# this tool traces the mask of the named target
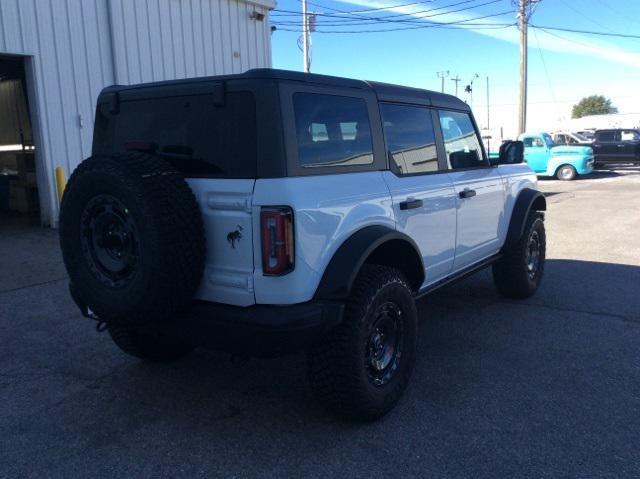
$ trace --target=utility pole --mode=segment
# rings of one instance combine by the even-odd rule
[[[487,131],[487,154],[490,150],[491,131],[490,128],[490,106],[489,102],[490,98],[489,93],[489,78],[487,75],[486,80],[486,91],[487,113],[487,127],[486,125]]]
[[[302,36],[303,64],[303,70],[306,74],[310,72],[310,61],[309,50],[310,46],[309,29],[309,17],[307,11],[307,0],[302,0],[302,11],[303,21]]]
[[[520,34],[520,72],[519,99],[518,134],[524,133],[526,129],[527,88],[527,74],[528,60],[527,56],[528,50],[527,28],[528,24],[526,12],[528,0],[519,0],[518,19]]]
[[[441,79],[441,92],[444,93],[444,89],[445,79],[446,78],[448,77],[450,72],[448,70],[446,71],[441,71],[437,72],[437,77]]]
[[[461,80],[461,78],[457,74],[456,77],[452,78],[451,77],[451,81],[455,82],[455,95],[457,98],[458,94],[458,84]]]
[[[518,12],[517,16],[518,22],[518,26],[520,33],[520,76],[519,99],[518,128],[519,134],[525,132],[526,128],[527,106],[528,56],[528,25],[529,19],[534,9],[533,5],[538,3],[542,0],[517,0],[518,4]]]

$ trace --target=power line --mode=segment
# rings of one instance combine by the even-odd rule
[[[544,26],[540,25],[529,24],[529,26],[545,31],[548,30],[561,31],[575,33],[605,36],[624,38],[640,39],[640,35],[636,35],[619,33],[612,33],[602,32],[583,30],[574,29],[559,27]]]
[[[580,9],[576,8],[564,0],[560,0],[563,5],[572,10],[587,20],[595,25],[611,32],[611,29],[594,20],[588,16],[583,13]]]
[[[416,5],[429,3],[433,3],[434,0],[425,0],[421,1],[409,3],[390,6],[366,9],[345,11],[335,9],[317,4],[312,2],[308,2],[308,4],[319,7],[327,9],[333,11],[344,13],[364,13],[371,12],[388,10],[392,10],[397,8]]]
[[[378,33],[387,32],[428,28],[450,28],[453,26],[461,27],[470,26],[476,29],[502,29],[511,27],[515,25],[514,23],[494,24],[479,23],[475,24],[470,22],[482,19],[504,15],[513,13],[513,10],[493,14],[452,22],[418,22],[424,24],[422,25],[407,27],[394,27],[385,29],[361,30],[316,30],[315,33],[351,34],[368,33]],[[300,29],[290,29],[278,27],[278,30],[283,31],[300,32]]]
[[[537,47],[543,67],[547,81],[549,90],[556,109],[556,114],[558,114],[558,106],[556,97],[550,78],[546,64],[537,34],[534,28],[533,32]]]
[[[470,7],[454,10],[444,12],[434,13],[427,15],[416,16],[412,14],[402,14],[412,16],[412,19],[404,19],[389,20],[388,17],[374,17],[376,21],[371,21],[347,19],[343,21],[334,20],[325,22],[322,22],[322,26],[339,26],[362,25],[369,25],[382,23],[398,23],[413,24],[424,23],[420,20],[469,10],[476,7],[483,6],[499,2],[500,0],[490,0],[490,1],[477,5],[471,8]],[[278,23],[283,25],[288,24],[295,24],[300,22],[286,20],[284,21],[278,21]],[[514,11],[510,10],[505,13],[511,13]]]
[[[328,13],[315,13],[321,17],[329,17],[335,20],[344,20],[345,24],[349,22],[356,22],[360,20],[367,20],[377,22],[399,22],[401,21],[414,22],[418,19],[431,17],[436,15],[417,15],[424,13],[428,14],[437,11],[479,1],[481,0],[465,0],[430,9],[416,11],[409,13],[402,13],[390,15],[377,16],[352,15],[350,11],[346,11],[334,9],[327,7],[323,7],[318,4],[313,4],[323,8],[340,13],[339,15]],[[456,10],[439,13],[437,15],[443,15],[462,11],[471,10],[478,7],[500,2],[501,0],[490,0],[485,2]],[[281,12],[297,16],[299,12],[288,10],[276,10],[273,12]],[[398,17],[414,17],[410,19],[398,19]],[[385,9],[394,8],[398,7],[386,7]],[[392,18],[396,20],[388,20]]]

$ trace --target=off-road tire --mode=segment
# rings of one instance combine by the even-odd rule
[[[325,407],[337,415],[350,420],[370,421],[380,418],[394,407],[407,387],[415,363],[417,335],[417,315],[415,301],[410,286],[402,273],[393,268],[376,265],[364,265],[355,282],[347,302],[343,322],[308,351],[308,373],[311,386],[316,396]],[[388,304],[395,304],[401,310],[400,321],[402,328],[402,346],[397,348],[402,355],[387,383],[382,385],[374,384],[366,364],[366,355],[373,329],[376,312]]]
[[[525,299],[535,294],[542,280],[546,255],[546,237],[543,216],[541,212],[531,212],[528,217],[523,234],[515,244],[504,252],[503,257],[493,265],[493,279],[499,293],[505,297],[513,299]],[[533,235],[537,238],[538,246],[538,260],[534,273],[530,269],[530,249]]]
[[[180,359],[190,353],[194,347],[175,338],[144,333],[124,325],[112,324],[109,328],[109,333],[114,343],[124,352],[134,357],[154,362],[169,362]]]
[[[578,175],[576,169],[571,165],[565,165],[560,166],[556,171],[556,179],[563,181],[570,181],[576,179]]]
[[[189,305],[202,277],[205,259],[205,233],[200,209],[192,191],[182,175],[164,160],[141,152],[131,152],[104,156],[94,156],[81,163],[72,174],[65,191],[61,206],[60,221],[60,240],[64,262],[77,298],[87,306],[103,321],[131,325],[162,321],[170,318]],[[94,215],[104,214],[103,200],[118,207],[117,219],[135,232],[135,246],[130,245],[126,252],[131,261],[125,280],[116,282],[103,273],[94,251],[105,252],[92,244],[100,234],[92,221],[93,208],[99,212]]]

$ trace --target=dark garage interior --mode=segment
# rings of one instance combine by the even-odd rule
[[[39,210],[37,184],[35,166],[35,150],[29,113],[29,102],[27,93],[24,60],[20,57],[0,56],[0,223],[37,223],[39,219]]]

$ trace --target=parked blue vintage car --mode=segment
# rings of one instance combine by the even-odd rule
[[[518,139],[524,143],[524,159],[538,176],[554,176],[561,180],[573,180],[579,175],[587,175],[593,171],[594,163],[594,155],[591,146],[556,146],[551,136],[547,133],[522,133]]]

